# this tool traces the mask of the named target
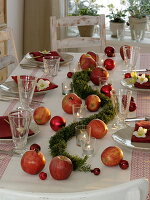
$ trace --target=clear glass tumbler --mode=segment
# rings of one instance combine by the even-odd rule
[[[48,79],[49,79],[57,75],[59,69],[60,63],[60,57],[58,56],[45,56],[44,58],[43,56],[44,71],[45,74]]]

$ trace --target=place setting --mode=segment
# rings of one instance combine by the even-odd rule
[[[20,155],[23,154],[26,150],[27,139],[28,139],[36,135],[40,132],[38,127],[34,119],[33,114],[33,109],[31,108],[31,104],[33,96],[37,82],[37,78],[33,76],[17,76],[18,89],[20,105],[14,110],[10,111],[7,116],[1,116],[0,118],[1,124],[3,128],[0,132],[0,142],[3,143],[12,141],[14,145],[14,147],[12,151],[12,153]],[[10,154],[9,152],[2,150],[1,153]]]
[[[145,69],[139,68],[137,70],[137,66],[139,63],[140,47],[136,46],[131,46],[123,45],[120,53],[122,58],[124,61],[125,69],[122,70],[123,75],[123,79],[121,81],[121,85],[124,86],[124,87],[134,91],[138,91],[143,92],[150,91],[150,80],[149,73],[150,69],[146,68]]]
[[[150,134],[149,130],[150,124],[150,118],[149,116],[143,117],[128,117],[128,115],[130,110],[130,106],[132,106],[132,102],[134,99],[132,96],[132,91],[124,88],[114,92],[112,96],[112,100],[117,114],[115,121],[112,125],[111,123],[110,126],[114,131],[112,135],[113,140],[119,144],[132,149],[143,150],[149,151],[150,149],[150,143],[149,145],[150,139]],[[133,110],[136,110],[136,106],[135,109]]]
[[[24,62],[26,63],[20,63],[20,66],[24,68],[36,68],[38,67],[43,68],[44,66],[44,61],[43,59],[44,57],[48,59],[53,60],[60,59],[60,66],[62,66],[72,61],[73,60],[73,56],[71,54],[63,53],[59,53],[56,51],[49,51],[43,50],[45,51],[30,52],[25,55],[25,59],[27,62],[28,63]]]

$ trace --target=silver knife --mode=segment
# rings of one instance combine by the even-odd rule
[[[6,101],[15,100],[19,100],[19,97],[10,96],[2,95],[1,94],[0,101]],[[32,103],[45,103],[42,101],[36,100],[32,100]]]
[[[138,70],[134,70],[132,71],[139,72],[146,72],[150,71],[150,69],[136,69]],[[122,71],[127,72],[129,70],[124,70]]]
[[[8,151],[6,150],[0,150],[0,154],[4,154],[13,156],[14,155],[21,155],[19,153],[12,151],[14,150],[9,151],[11,150]]]
[[[139,117],[131,118],[127,118],[126,117],[125,122],[132,122],[144,120],[145,121],[150,121],[150,116],[145,116],[147,117]]]
[[[42,65],[38,65],[28,64],[21,64],[19,65],[23,68],[36,68],[40,67],[41,69]]]

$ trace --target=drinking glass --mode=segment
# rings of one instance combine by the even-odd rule
[[[138,43],[139,42],[143,39],[143,36],[145,31],[141,29],[134,29],[133,32],[133,37],[134,37],[136,42]]]
[[[44,71],[44,72],[46,76],[46,77],[51,78],[57,75],[59,69],[60,63],[60,57],[58,56],[45,56],[44,58],[43,56]]]
[[[12,139],[14,144],[14,152],[20,154],[24,153],[26,144],[27,144],[27,139],[29,131],[30,121],[31,123],[31,118],[32,116],[30,111],[26,110],[15,110],[17,111],[13,111],[8,114],[9,121],[12,135]]]
[[[30,106],[33,96],[36,84],[37,84],[37,78],[33,76],[18,76],[17,79],[18,83],[19,97],[21,105],[21,108],[29,110],[33,110],[30,107]]]
[[[82,143],[83,141],[88,139],[90,134],[91,134],[91,127],[87,125],[78,125],[75,127],[76,141],[77,146],[82,146]]]
[[[127,117],[129,111],[129,107],[132,93],[132,91],[125,89],[119,89],[115,95],[114,93],[115,99],[114,103],[116,104],[115,107],[118,114],[117,118],[116,127],[117,128],[122,129],[120,128],[125,128],[126,126],[125,120]]]
[[[83,155],[92,156],[97,152],[95,152],[96,150],[96,138],[92,137],[89,135],[89,137],[85,140],[82,141],[82,147]]]
[[[124,61],[128,72],[134,71],[136,68],[137,61],[139,57],[140,53],[140,47],[136,46],[129,46],[131,47],[127,46],[123,46]]]
[[[62,84],[62,95],[66,95],[73,92],[73,87],[72,83],[70,79],[67,79],[63,81]]]
[[[124,29],[117,29],[117,37],[119,41],[123,40],[124,38]]]
[[[76,122],[81,120],[85,118],[86,118],[87,114],[87,109],[86,105],[77,104],[73,104],[72,106],[73,116],[73,121]]]

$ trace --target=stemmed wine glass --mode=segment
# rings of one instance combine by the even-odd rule
[[[23,75],[25,76],[18,76],[17,79],[18,83],[19,97],[21,105],[21,108],[25,110],[29,110],[32,111],[31,106],[30,108],[30,104],[31,104],[34,92],[37,82],[37,78],[33,76],[29,76]]]
[[[116,92],[113,92],[112,95],[112,100],[114,107],[115,110],[117,114],[117,119],[115,123],[113,124],[112,128],[117,129],[121,129],[126,127],[128,125],[125,122],[125,120],[127,117],[129,111],[129,107],[132,94],[132,91],[127,89],[120,89]]]
[[[137,61],[139,57],[140,53],[140,47],[136,46],[129,46],[131,47],[127,46],[123,46],[124,61],[128,72],[134,71],[136,67]]]

